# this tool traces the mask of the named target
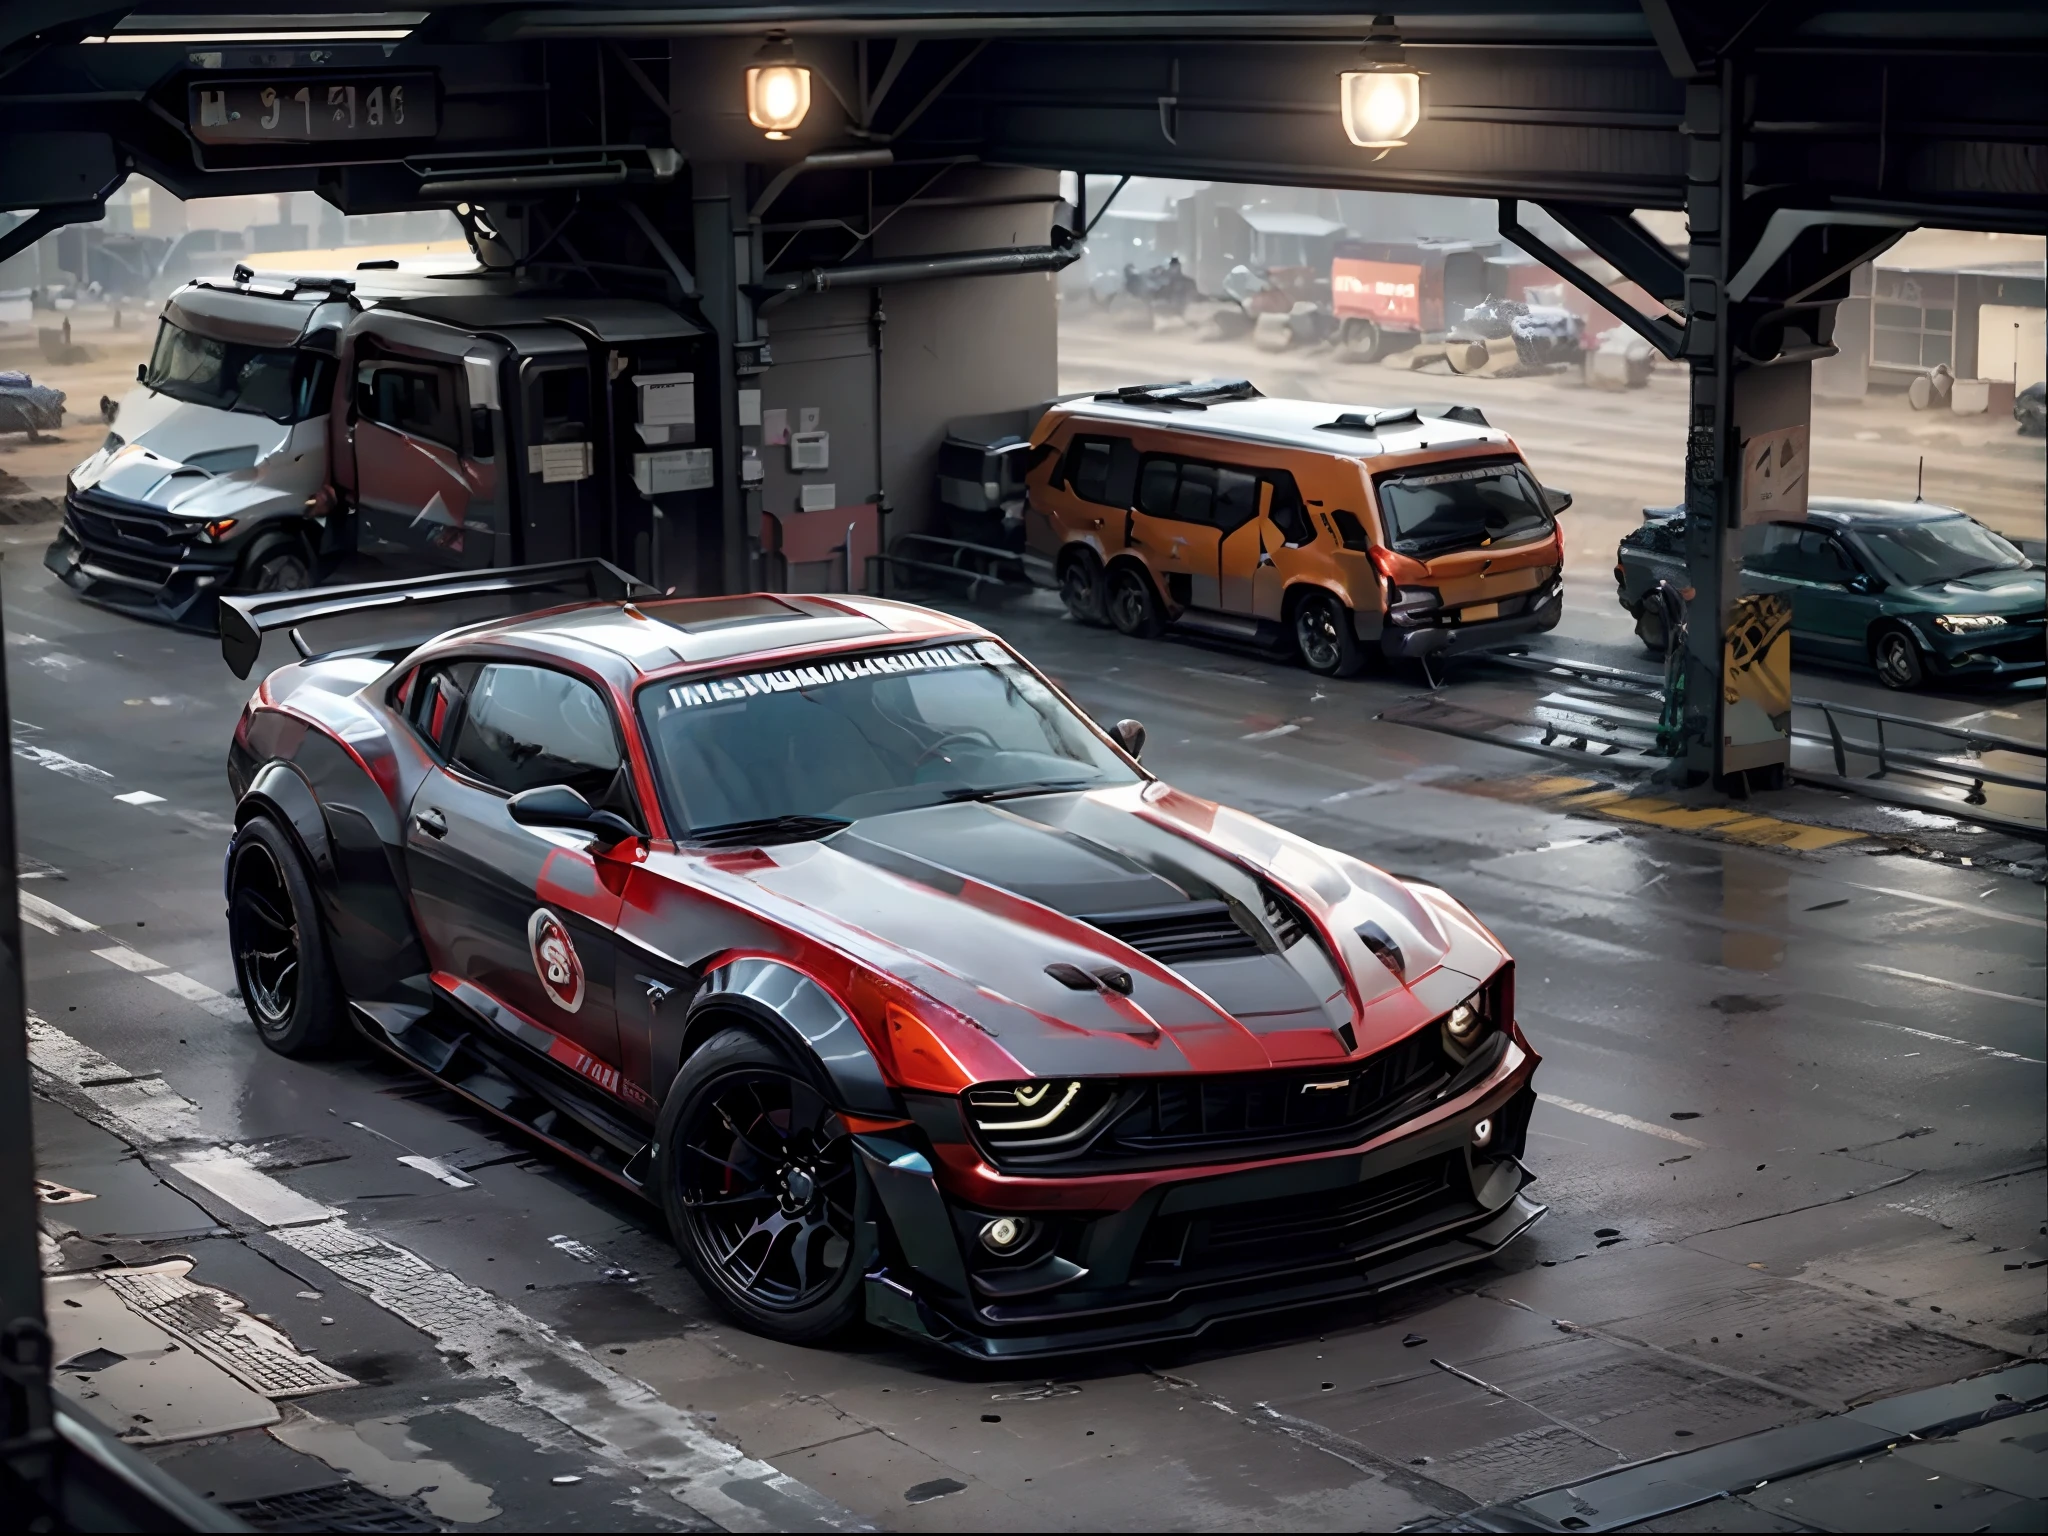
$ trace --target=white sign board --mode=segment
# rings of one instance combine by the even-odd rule
[[[709,447],[633,454],[633,482],[644,497],[707,489],[713,485],[713,453]]]
[[[1745,525],[1776,521],[1802,521],[1806,518],[1810,459],[1810,429],[1805,424],[1758,433],[1742,443],[1741,492],[1741,523]]]
[[[824,511],[832,510],[837,504],[836,485],[829,483],[806,483],[800,487],[800,510],[805,512]]]
[[[594,472],[594,455],[590,442],[531,444],[528,453],[528,472],[539,475],[545,483],[576,481],[590,477]]]

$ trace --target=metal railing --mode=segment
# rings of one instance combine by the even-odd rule
[[[1894,763],[1915,772],[1969,784],[1965,802],[1976,806],[1985,803],[1984,786],[1990,784],[2048,793],[2048,747],[2013,738],[1830,701],[1795,697],[1794,704],[1819,710],[1825,717],[1837,775],[1848,779],[1847,756],[1856,755],[1873,758],[1879,763],[1876,777],[1888,776]],[[2043,760],[2045,771],[2029,776],[1887,742],[1885,726],[1951,739],[1968,753],[2001,752]],[[1837,716],[1874,722],[1875,742],[1845,737]],[[1809,739],[1817,739],[1810,733],[1800,732]]]
[[[909,571],[967,581],[969,601],[976,600],[983,585],[1013,586],[1027,583],[1020,551],[933,535],[912,533],[897,537],[888,553],[867,556],[867,585],[874,588],[876,568],[884,563],[895,571]]]

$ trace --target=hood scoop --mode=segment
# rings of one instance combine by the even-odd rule
[[[1097,928],[1164,965],[1174,967],[1193,962],[1258,956],[1262,947],[1239,923],[1231,908],[1222,901],[1198,901],[1167,907],[1098,914],[1080,914],[1078,919]]]

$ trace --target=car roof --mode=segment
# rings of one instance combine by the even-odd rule
[[[437,644],[504,643],[556,652],[593,650],[621,661],[639,678],[759,657],[842,650],[905,641],[988,637],[987,631],[966,621],[915,605],[868,597],[754,593],[730,596],[591,603],[473,625],[443,636]]]
[[[1808,502],[1808,518],[1844,528],[1873,528],[1965,516],[1960,509],[1936,503],[1857,498],[1815,497]]]
[[[1347,457],[1366,459],[1441,448],[1485,446],[1513,452],[1514,442],[1504,431],[1438,415],[1453,408],[1442,404],[1417,405],[1395,402],[1376,406],[1274,397],[1214,401],[1201,410],[1097,397],[1056,404],[1047,416],[1165,430],[1191,435],[1306,449]],[[1383,418],[1412,410],[1417,416],[1369,429],[1330,426],[1344,415]]]

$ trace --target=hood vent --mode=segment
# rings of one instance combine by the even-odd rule
[[[1240,958],[1261,954],[1260,944],[1241,927],[1229,906],[1219,900],[1082,917],[1083,921],[1165,965],[1172,966],[1198,961]]]

